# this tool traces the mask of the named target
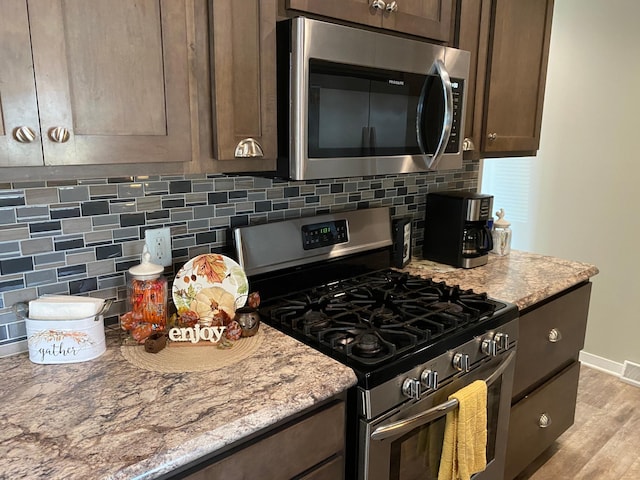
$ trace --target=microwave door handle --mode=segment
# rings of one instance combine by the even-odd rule
[[[425,161],[425,165],[427,169],[435,169],[437,166],[444,152],[450,136],[453,120],[453,94],[451,82],[449,74],[444,64],[441,60],[436,60],[428,74],[437,73],[443,86],[444,102],[444,123],[438,145],[433,155],[430,159]],[[427,154],[424,144],[421,120],[423,116],[423,112],[426,93],[427,80],[426,79],[419,98],[416,123],[416,129],[418,144],[420,149],[423,154]]]
[[[399,436],[409,432],[414,429],[426,424],[430,423],[438,419],[457,408],[459,404],[458,400],[454,398],[449,400],[418,414],[375,429],[369,437],[373,440],[382,440],[391,437]],[[507,356],[486,380],[487,386],[490,386],[501,377],[515,357],[516,352],[512,351]]]

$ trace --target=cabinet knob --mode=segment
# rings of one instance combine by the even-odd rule
[[[546,428],[552,424],[551,420],[548,414],[546,413],[542,413],[539,418],[538,420],[538,424],[540,428]]]
[[[246,138],[239,142],[235,149],[234,156],[237,158],[250,158],[263,157],[264,155],[262,148],[256,140],[252,138]]]
[[[398,6],[396,1],[390,1],[386,6],[386,11],[389,12],[394,12],[398,10]]]
[[[558,342],[562,339],[562,335],[560,331],[556,328],[552,328],[549,332],[548,337],[549,342],[553,343],[557,343]]]
[[[21,126],[14,129],[13,135],[16,140],[21,143],[29,143],[35,140],[36,134],[34,130],[27,126]]]
[[[370,5],[371,7],[372,8],[378,10],[384,10],[386,7],[386,3],[382,0],[372,0]]]
[[[70,137],[69,130],[63,127],[55,127],[50,129],[48,133],[49,137],[53,142],[60,143],[64,143],[68,141]]]
[[[497,136],[497,133],[490,133],[488,134],[488,138],[491,142],[492,141],[496,140]]]

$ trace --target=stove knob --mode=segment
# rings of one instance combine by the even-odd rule
[[[436,390],[438,387],[438,375],[437,371],[427,369],[423,371],[420,377],[421,385],[427,389]]]
[[[508,334],[504,333],[496,333],[494,336],[494,340],[497,344],[499,350],[507,350],[509,347],[509,338]]]
[[[414,378],[408,378],[403,381],[402,387],[402,392],[406,397],[414,399],[419,399],[421,394],[420,381]]]
[[[460,371],[469,372],[469,354],[456,353],[453,358],[453,367]]]
[[[483,339],[481,345],[481,352],[488,356],[496,356],[497,354],[497,344],[495,340],[491,339]]]

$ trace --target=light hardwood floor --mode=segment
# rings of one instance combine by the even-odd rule
[[[628,384],[609,374],[582,365],[579,382],[575,422],[556,442],[514,480],[640,480],[640,388]]]

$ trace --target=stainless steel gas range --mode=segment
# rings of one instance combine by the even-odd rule
[[[424,480],[437,479],[446,414],[457,407],[457,400],[447,398],[454,392],[478,379],[486,381],[488,387],[487,410],[487,469],[473,476],[474,480],[500,480],[503,475],[515,354],[518,332],[516,307],[473,291],[409,275],[390,267],[392,244],[391,212],[387,207],[319,215],[234,229],[234,241],[239,261],[249,277],[252,290],[258,290],[263,300],[260,312],[263,321],[351,367],[357,374],[358,384],[348,392],[346,478],[365,480]]]

